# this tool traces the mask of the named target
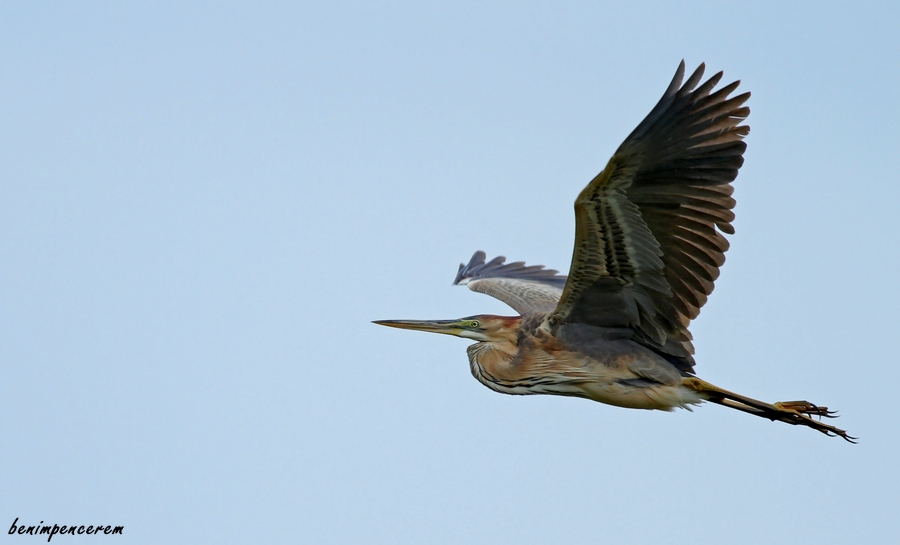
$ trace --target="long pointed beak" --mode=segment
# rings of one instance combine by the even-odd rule
[[[385,326],[406,329],[439,333],[458,336],[462,329],[457,320],[379,320],[372,323]]]

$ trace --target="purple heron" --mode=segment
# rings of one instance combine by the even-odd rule
[[[375,321],[379,325],[454,335],[476,341],[467,350],[473,376],[494,391],[513,395],[546,394],[581,397],[620,407],[669,411],[709,401],[761,417],[810,428],[855,442],[845,431],[820,421],[822,417],[836,417],[832,411],[805,401],[767,403],[722,389],[697,377],[689,327],[712,291],[729,244],[722,233],[733,234],[733,182],[742,163],[749,126],[741,124],[751,111],[744,105],[751,93],[729,96],[739,86],[739,80],[714,91],[722,76],[722,71],[700,84],[705,68],[702,63],[683,84],[683,60],[662,98],[613,155],[604,169],[588,184],[575,201],[576,234],[569,276],[520,262],[506,264],[503,256],[486,262],[484,252],[476,252],[467,265],[461,265],[454,283],[502,300],[521,315],[512,317],[478,315],[456,320],[423,321],[401,320]]]

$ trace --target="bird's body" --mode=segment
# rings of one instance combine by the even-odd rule
[[[549,313],[530,313],[516,318],[480,316],[481,324],[496,320],[504,322],[505,338],[473,344],[467,349],[472,375],[486,386],[498,392],[515,395],[550,394],[585,398],[612,405],[630,408],[669,410],[703,401],[695,392],[682,386],[682,373],[667,360],[652,350],[623,336],[621,331],[574,324],[561,326],[558,334],[553,334],[547,326]]]
[[[689,326],[712,291],[729,244],[722,233],[733,234],[732,182],[736,177],[746,145],[742,140],[750,128],[740,124],[750,112],[743,105],[750,93],[729,97],[738,81],[712,92],[722,75],[721,71],[699,86],[704,68],[702,64],[682,86],[683,62],[662,99],[576,199],[576,239],[569,276],[519,262],[507,264],[502,256],[486,263],[484,252],[476,252],[467,265],[461,265],[454,283],[499,298],[520,313],[514,317],[481,315],[455,320],[429,321],[392,320],[375,322],[387,326],[449,334],[478,341],[467,349],[472,373],[482,384],[498,392],[515,395],[546,394],[579,397],[626,408],[670,410],[709,401],[766,418],[805,426],[852,441],[846,432],[810,417],[833,417],[828,409],[803,401],[769,404],[719,388],[696,377]]]

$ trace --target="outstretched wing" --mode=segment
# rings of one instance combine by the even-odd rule
[[[743,105],[751,93],[728,97],[739,85],[737,81],[711,93],[723,74],[719,72],[697,88],[705,69],[702,63],[683,85],[684,61],[658,104],[621,145],[602,172],[593,179],[575,201],[576,223],[575,246],[568,280],[553,318],[557,322],[634,328],[636,339],[682,360],[689,371],[693,363],[689,326],[713,289],[728,243],[721,232],[732,234],[734,200],[730,183],[736,178],[746,146],[742,140],[750,128],[740,124],[750,113]]]
[[[555,310],[568,277],[557,274],[557,270],[545,269],[541,265],[527,266],[523,262],[505,263],[505,257],[499,256],[485,263],[486,254],[482,251],[476,251],[467,265],[460,264],[454,285],[467,285],[471,290],[490,295],[504,302],[521,314],[532,312],[549,312]]]

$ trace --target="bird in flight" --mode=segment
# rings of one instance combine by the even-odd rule
[[[739,80],[714,91],[722,76],[722,71],[701,83],[705,68],[702,63],[683,83],[685,67],[683,60],[662,98],[613,155],[604,169],[584,188],[575,201],[576,233],[569,275],[519,262],[506,264],[503,256],[487,261],[485,252],[477,251],[466,266],[461,264],[454,283],[500,299],[518,312],[518,316],[477,315],[455,320],[383,320],[374,322],[385,326],[447,334],[478,341],[467,348],[472,375],[494,391],[514,395],[545,394],[580,397],[620,407],[671,411],[708,401],[761,417],[810,428],[855,442],[845,431],[821,421],[836,416],[831,410],[805,401],[767,403],[728,391],[695,376],[690,326],[713,289],[729,245],[723,234],[734,234],[732,184],[742,163],[749,126],[741,124],[751,111],[744,105],[751,93],[729,96],[738,88]]]

